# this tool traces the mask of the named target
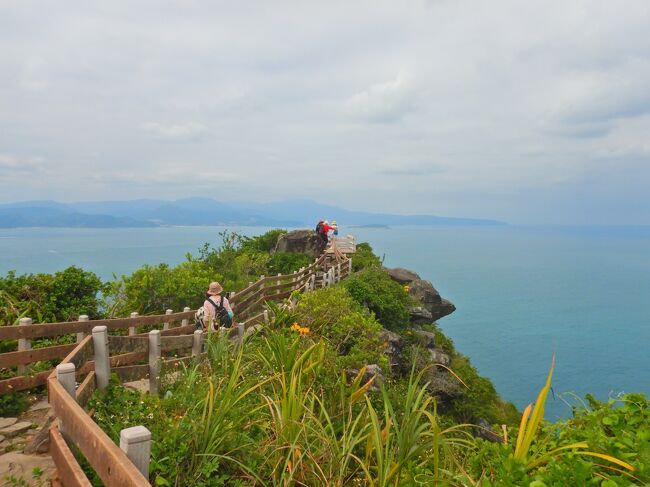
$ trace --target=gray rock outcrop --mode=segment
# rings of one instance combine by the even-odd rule
[[[386,272],[391,276],[391,278],[401,284],[408,284],[415,280],[419,280],[420,276],[416,273],[412,271],[402,268],[385,268]]]
[[[416,273],[407,269],[401,268],[385,268],[386,272],[390,275],[393,280],[403,285],[408,285],[409,289],[409,293],[419,305],[410,309],[410,317],[412,325],[419,325],[427,323],[431,323],[454,312],[456,308],[450,301],[442,298],[438,292],[429,281],[424,280]]]
[[[314,259],[320,256],[324,251],[327,243],[315,232],[311,230],[295,230],[280,236],[275,248],[275,252],[303,253]]]
[[[417,279],[410,282],[409,287],[409,293],[416,301],[420,303],[422,307],[431,313],[431,317],[432,321],[436,321],[441,318],[450,314],[457,308],[449,301],[442,298],[438,292],[428,280]]]

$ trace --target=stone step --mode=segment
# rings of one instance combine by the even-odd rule
[[[0,434],[8,438],[11,438],[20,434],[28,430],[32,427],[32,423],[25,421],[19,422],[11,425],[0,430]]]

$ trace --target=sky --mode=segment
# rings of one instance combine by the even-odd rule
[[[592,1],[437,1],[253,2],[183,1],[37,2],[0,2],[0,202],[36,199],[66,201],[207,196],[224,201],[267,201],[307,198],[356,210],[500,219],[511,223],[590,224],[650,224],[650,2],[646,0]]]

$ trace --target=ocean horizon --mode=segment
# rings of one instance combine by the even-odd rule
[[[361,241],[368,241],[387,267],[405,267],[430,280],[443,296],[455,304],[458,311],[438,321],[441,327],[484,376],[489,377],[502,397],[513,402],[520,408],[533,401],[546,376],[552,357],[557,356],[552,393],[547,406],[547,420],[571,416],[571,406],[587,393],[592,393],[602,401],[621,392],[650,392],[650,356],[647,345],[650,341],[650,312],[646,302],[650,294],[650,226],[568,226],[508,225],[495,227],[461,227],[431,226],[349,229]],[[247,235],[262,234],[268,227],[233,226],[223,227],[171,226],[167,227],[94,229],[76,228],[36,228],[0,229],[0,273],[52,273],[74,264],[107,280],[131,272],[144,264],[179,263],[206,242],[219,246],[219,233],[227,229]],[[341,225],[341,234],[349,233]]]

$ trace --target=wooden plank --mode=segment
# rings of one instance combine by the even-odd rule
[[[50,454],[56,466],[58,475],[60,479],[65,487],[93,487],[88,479],[71,451],[62,436],[57,426],[53,425],[49,430],[50,438]]]
[[[64,362],[74,363],[76,369],[78,370],[89,360],[94,357],[94,350],[93,346],[92,335],[89,335],[84,338],[70,354],[62,360],[62,364]]]
[[[135,364],[143,361],[148,359],[148,350],[143,352],[138,351],[121,354],[109,357],[110,367],[118,367]]]
[[[193,324],[188,324],[190,325],[176,327],[161,331],[161,336],[167,336],[188,335],[193,334],[197,327]]]
[[[66,434],[79,449],[107,487],[150,487],[149,482],[132,463],[125,454],[101,429],[63,388],[53,376],[48,381],[50,402],[55,414],[66,428]]]
[[[96,387],[95,372],[91,371],[82,382],[77,389],[76,393],[77,401],[83,408],[90,398]]]
[[[122,382],[129,382],[149,377],[149,364],[144,364],[142,365],[134,365],[112,368],[111,371],[117,374],[121,381]]]
[[[90,333],[95,326],[107,326],[108,330],[121,329],[125,329],[131,326],[142,326],[160,323],[172,322],[187,318],[193,317],[195,310],[193,311],[176,313],[168,315],[164,314],[158,315],[139,316],[135,318],[104,319],[100,320],[37,324],[28,325],[0,326],[0,340],[12,340],[20,338],[33,338],[57,336],[81,332]]]
[[[51,371],[40,372],[32,376],[21,376],[3,380],[0,381],[0,395],[11,393],[18,391],[29,389],[45,384]]]
[[[37,349],[22,351],[4,353],[0,354],[0,368],[5,368],[18,365],[25,365],[40,361],[58,359],[66,357],[70,351],[77,347],[77,343],[73,344],[70,344],[46,347]]]
[[[143,336],[108,336],[109,343],[108,346],[110,354],[119,354],[127,352],[148,352],[149,346],[148,333]]]
[[[191,348],[193,343],[193,335],[187,335],[183,336],[165,336],[161,337],[161,352],[177,350],[185,348]]]

